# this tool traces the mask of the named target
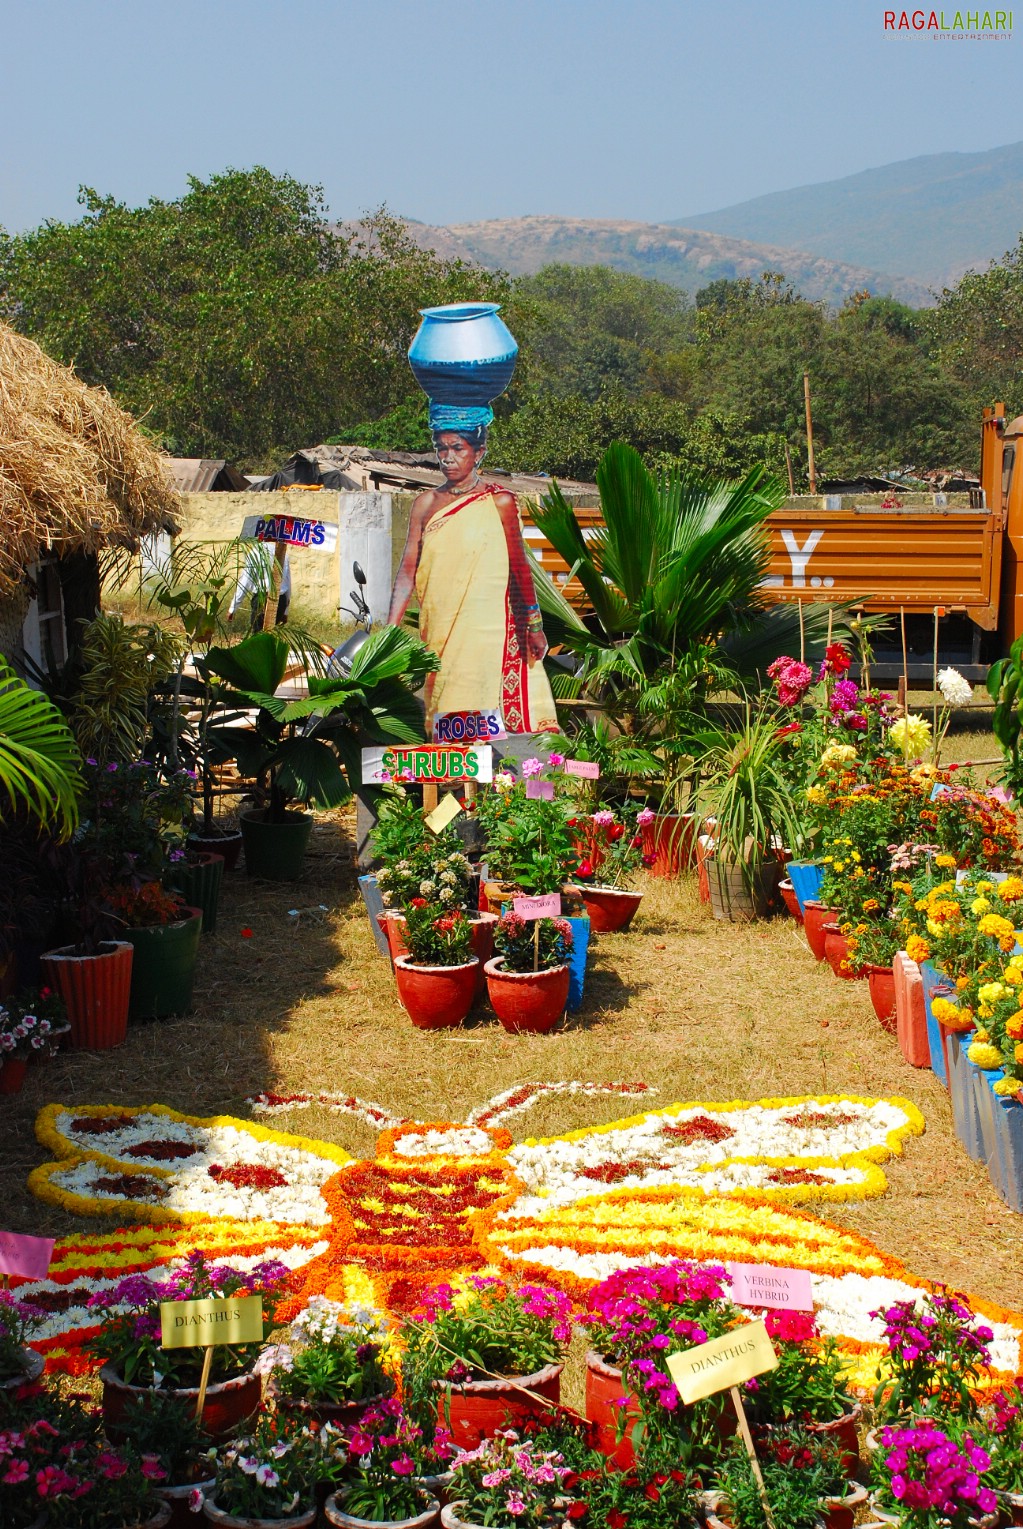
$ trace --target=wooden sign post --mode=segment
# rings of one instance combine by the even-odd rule
[[[727,1389],[734,1405],[740,1434],[747,1452],[769,1529],[777,1529],[738,1387],[743,1382],[777,1367],[777,1358],[763,1320],[748,1323],[702,1345],[667,1355],[666,1364],[683,1402],[686,1406]]]
[[[561,901],[560,894],[547,894],[540,896],[532,897],[516,896],[513,900],[513,911],[525,921],[534,921],[534,972],[539,971],[539,920],[546,918],[556,918],[561,916]]]
[[[274,558],[269,570],[269,586],[266,595],[261,626],[263,631],[272,629],[276,622],[276,611],[288,547],[309,548],[332,554],[336,546],[338,525],[318,520],[280,514],[267,516],[249,516],[244,519],[240,539],[275,545]]]
[[[161,1346],[165,1349],[203,1347],[204,1355],[195,1418],[201,1421],[207,1391],[214,1347],[263,1341],[262,1297],[256,1295],[240,1297],[224,1297],[164,1302],[160,1304],[161,1326]]]

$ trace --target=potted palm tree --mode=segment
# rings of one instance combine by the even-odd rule
[[[276,880],[291,880],[300,875],[313,819],[300,805],[339,806],[350,798],[353,784],[361,783],[361,744],[414,743],[422,738],[422,715],[414,695],[438,661],[413,635],[393,626],[374,632],[354,657],[349,674],[337,679],[307,674],[308,696],[291,701],[277,695],[290,661],[289,643],[272,631],[255,632],[234,647],[213,647],[206,657],[207,670],[227,682],[223,703],[255,710],[252,726],[220,726],[210,729],[211,742],[225,754],[236,759],[242,772],[260,780],[260,805],[240,817],[248,873]]]
[[[715,727],[699,730],[694,740],[700,755],[702,780],[700,798],[702,813],[715,819],[713,852],[708,863],[712,910],[717,919],[746,920],[765,915],[782,873],[775,847],[780,843],[799,844],[800,831],[789,786],[780,765],[781,742],[773,715],[756,716],[747,702],[734,731]]]

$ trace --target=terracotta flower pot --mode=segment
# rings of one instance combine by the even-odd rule
[[[157,1495],[170,1505],[170,1514],[167,1529],[192,1529],[198,1519],[189,1506],[189,1501],[192,1491],[199,1490],[206,1496],[214,1492],[216,1476],[208,1479],[194,1482],[157,1488]]]
[[[433,1529],[441,1520],[440,1502],[433,1496],[429,1496],[429,1505],[419,1514],[411,1518],[379,1520],[369,1520],[346,1513],[344,1506],[345,1492],[341,1491],[329,1496],[324,1504],[323,1513],[326,1522],[337,1529]]]
[[[390,1396],[392,1392],[382,1392],[356,1400],[337,1403],[305,1401],[282,1395],[274,1388],[272,1393],[277,1407],[282,1411],[297,1415],[306,1420],[321,1423],[330,1423],[341,1428],[350,1428],[359,1423],[365,1411]]]
[[[848,957],[848,940],[837,924],[829,923],[824,925],[825,943],[825,956],[835,975],[844,980],[856,980],[866,976],[866,968],[853,968]]]
[[[866,969],[871,1000],[876,1015],[883,1028],[888,1032],[894,1034],[897,1028],[895,980],[894,972],[891,966],[887,967],[871,964]]]
[[[817,900],[806,900],[804,904],[804,913],[803,926],[807,941],[816,960],[820,962],[825,960],[825,946],[824,923],[833,922],[837,915],[836,910],[826,908]]]
[[[858,1510],[866,1504],[868,1497],[867,1489],[858,1483],[850,1480],[845,1497],[830,1497],[823,1500],[820,1506],[828,1529],[853,1529]]]
[[[784,878],[779,884],[779,892],[789,914],[799,923],[803,924],[803,916],[795,890],[790,880]]]
[[[395,973],[399,999],[415,1026],[422,1029],[455,1028],[464,1021],[472,1005],[475,994],[478,963],[475,955],[466,963],[455,966],[427,966],[414,964],[408,955],[395,959]]]
[[[101,943],[99,951],[91,956],[78,954],[74,946],[62,947],[44,954],[41,960],[48,981],[64,1002],[71,1030],[70,1048],[105,1050],[120,1046],[126,1038],[134,948],[126,941]]]
[[[478,961],[478,965],[474,1001],[481,999],[485,994],[487,986],[485,968],[493,956],[494,948],[494,932],[498,919],[498,914],[480,911],[472,919],[472,950]]]
[[[207,1521],[221,1526],[221,1529],[311,1529],[317,1517],[317,1507],[313,1505],[303,1511],[285,1518],[268,1519],[235,1516],[227,1513],[217,1506],[214,1498],[206,1498],[203,1507],[203,1513]]]
[[[6,1094],[11,1095],[19,1093],[23,1087],[28,1069],[28,1058],[19,1058],[12,1055],[7,1055],[0,1064],[0,1095]]]
[[[696,831],[696,817],[691,814],[659,814],[641,829],[644,857],[653,857],[653,863],[648,866],[650,875],[660,878],[674,878],[690,868],[693,862]]]
[[[504,957],[497,957],[487,963],[485,968],[489,1000],[503,1027],[511,1033],[548,1033],[565,1012],[569,993],[570,967],[566,964],[538,971],[514,972],[506,970]]]
[[[837,1419],[825,1422],[810,1422],[805,1425],[807,1431],[833,1444],[841,1453],[841,1465],[850,1481],[855,1477],[859,1466],[859,1446],[857,1426],[862,1418],[862,1406],[857,1403],[846,1413]]]
[[[582,894],[593,932],[619,932],[629,927],[642,901],[643,893],[626,889],[583,885]]]
[[[203,1414],[203,1431],[217,1441],[232,1437],[257,1410],[261,1401],[262,1386],[260,1377],[249,1371],[222,1381],[210,1383],[207,1388]],[[102,1408],[105,1432],[113,1444],[123,1440],[127,1435],[122,1423],[123,1415],[132,1401],[143,1402],[154,1394],[153,1388],[130,1385],[120,1377],[113,1365],[107,1364],[98,1373],[102,1384]],[[176,1396],[185,1410],[194,1411],[198,1401],[198,1386],[162,1390],[161,1394]]]
[[[466,1450],[474,1449],[482,1440],[505,1428],[520,1429],[528,1420],[547,1416],[550,1409],[527,1393],[535,1393],[555,1404],[560,1403],[560,1381],[563,1365],[553,1364],[529,1376],[466,1382],[455,1387],[436,1380],[433,1388],[439,1393],[437,1413],[440,1426],[449,1428],[455,1445]]]
[[[585,1412],[587,1420],[596,1427],[597,1446],[620,1470],[629,1470],[635,1463],[635,1455],[631,1439],[632,1427],[639,1417],[638,1401],[633,1394],[626,1392],[621,1369],[609,1363],[593,1349],[586,1355]],[[629,1395],[625,1410],[626,1424],[621,1441],[617,1437],[621,1408],[615,1405],[624,1394]]]

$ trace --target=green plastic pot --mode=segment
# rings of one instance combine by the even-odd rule
[[[296,811],[286,811],[284,822],[268,822],[263,811],[252,811],[241,814],[240,820],[247,874],[278,882],[295,880],[301,875],[313,821],[312,814]]]
[[[187,917],[172,923],[125,930],[123,937],[134,947],[128,1019],[157,1019],[189,1012],[192,1006],[192,991],[202,925],[202,909],[186,908]]]
[[[224,857],[215,853],[204,853],[192,864],[183,863],[173,868],[170,878],[171,886],[182,895],[189,906],[199,908],[202,913],[202,933],[211,934],[215,931],[220,894],[225,867]]]

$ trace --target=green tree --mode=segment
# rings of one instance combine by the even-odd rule
[[[23,236],[0,235],[0,313],[90,383],[105,385],[165,446],[180,453],[227,457],[255,465],[387,412],[415,393],[405,355],[421,306],[504,291],[501,280],[458,262],[444,262],[417,246],[400,222],[382,210],[352,233],[329,226],[321,190],[258,167],[190,181],[185,196],[132,208],[86,188],[80,194],[85,213],[77,223],[48,222]]]
[[[953,287],[944,289],[928,327],[938,363],[952,378],[964,402],[960,460],[977,463],[980,409],[997,401],[1005,401],[1011,416],[1023,409],[1023,233],[1016,246],[982,273],[968,272]]]

